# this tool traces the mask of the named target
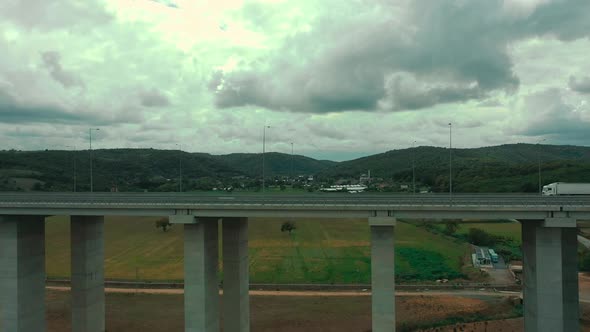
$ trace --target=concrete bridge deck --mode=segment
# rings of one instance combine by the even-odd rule
[[[577,255],[576,227],[579,220],[590,220],[590,196],[562,196],[548,197],[526,194],[466,194],[390,195],[348,194],[280,195],[273,196],[230,194],[209,195],[186,193],[0,193],[0,331],[36,332],[45,330],[44,312],[45,254],[44,244],[45,216],[66,215],[71,217],[72,271],[72,331],[103,332],[105,327],[104,292],[104,215],[168,216],[171,222],[184,225],[185,281],[185,331],[211,332],[219,330],[219,314],[224,316],[224,332],[250,331],[248,287],[248,217],[309,217],[342,219],[351,218],[366,218],[371,230],[372,322],[374,332],[395,331],[394,233],[397,219],[518,219],[522,224],[525,318],[525,331],[567,332],[579,330]],[[224,276],[224,300],[220,310],[217,278],[219,246],[218,223],[221,219],[223,230],[222,236]]]

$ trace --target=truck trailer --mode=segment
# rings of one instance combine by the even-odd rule
[[[590,183],[572,183],[556,182],[543,186],[542,194],[546,196],[561,195],[590,195]]]

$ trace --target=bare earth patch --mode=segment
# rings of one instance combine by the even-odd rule
[[[349,331],[370,332],[370,297],[354,295],[344,296],[295,296],[287,295],[279,296],[275,295],[251,295],[251,331],[273,332],[320,331],[332,332]],[[184,326],[182,294],[140,294],[107,292],[107,328],[108,332],[125,331],[140,331],[144,332],[161,331],[183,331]],[[504,298],[495,298],[442,295],[406,295],[397,297],[396,302],[398,326],[419,323],[430,323],[452,317],[497,311],[501,306],[503,310],[510,310],[503,306]],[[70,331],[70,320],[71,312],[69,291],[49,290],[47,292],[47,305],[48,331]]]

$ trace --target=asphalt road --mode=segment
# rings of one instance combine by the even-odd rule
[[[35,192],[19,193],[2,192],[0,196],[0,205],[29,204],[119,204],[141,205],[160,204],[172,205],[176,204],[189,205],[323,205],[361,205],[408,206],[442,205],[469,206],[525,206],[530,207],[569,206],[590,207],[590,195],[580,196],[541,196],[537,194],[456,194],[452,195],[446,194],[376,194],[364,193],[352,194],[344,193],[338,194],[324,193],[273,195],[231,193],[212,194],[194,193],[91,193]]]

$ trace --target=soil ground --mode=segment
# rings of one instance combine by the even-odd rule
[[[273,332],[279,330],[283,332],[310,331],[358,331],[363,332],[370,331],[370,296],[278,296],[274,295],[251,295],[251,315],[252,331]],[[144,332],[161,331],[183,331],[183,298],[181,294],[140,294],[107,292],[107,328],[108,332],[127,331],[140,331]],[[420,326],[458,317],[466,317],[486,315],[497,316],[512,312],[513,307],[504,297],[492,297],[482,294],[456,296],[443,294],[429,295],[414,295],[400,296],[396,297],[396,315],[400,331],[412,331]],[[70,291],[48,289],[47,297],[48,332],[70,331]]]

